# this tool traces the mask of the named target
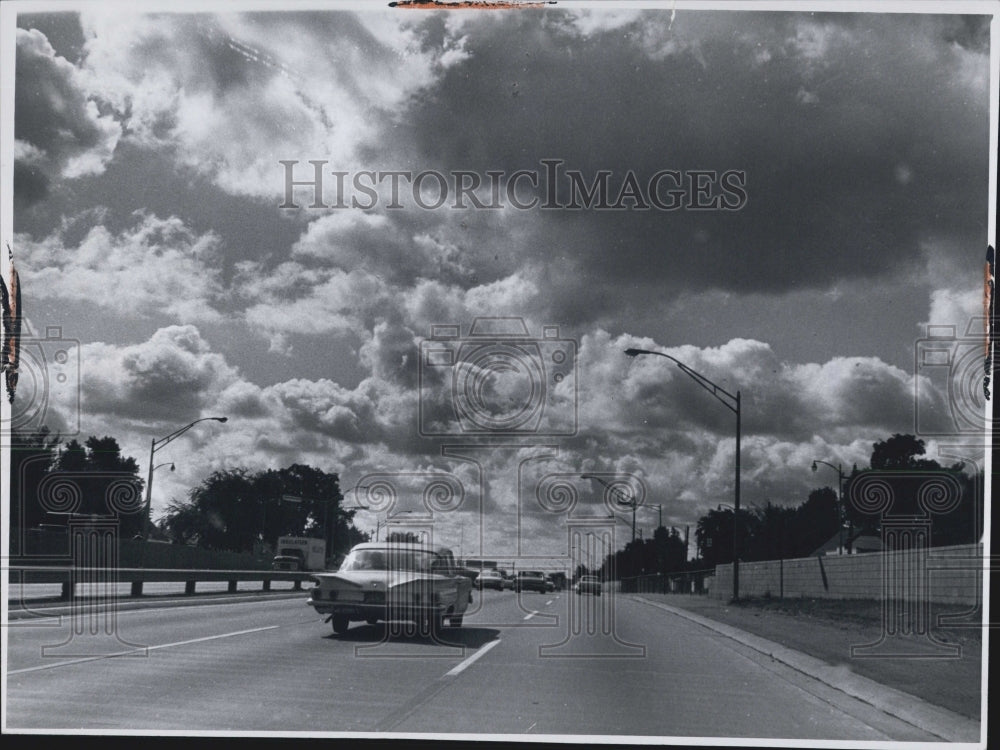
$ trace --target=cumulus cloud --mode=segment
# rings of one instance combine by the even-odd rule
[[[76,66],[57,54],[43,33],[36,29],[16,29],[18,81],[14,98],[15,122],[16,196],[27,205],[44,196],[52,179],[70,179],[102,173],[112,157],[121,134],[121,126],[98,100],[89,86],[90,81]]]
[[[199,235],[177,217],[162,218],[142,213],[135,215],[131,226],[115,234],[102,222],[103,211],[95,211],[79,217],[77,222],[65,222],[60,230],[37,242],[26,236],[18,237],[21,272],[36,299],[62,299],[86,302],[124,315],[169,316],[183,322],[217,320],[220,316],[216,307],[224,293],[218,263],[219,239],[211,232]],[[80,232],[80,222],[91,226],[77,243],[68,238]]]
[[[945,81],[968,80],[968,64],[985,73],[988,55],[980,46],[958,47],[948,40],[946,20],[904,21],[866,14],[735,18],[735,14],[681,12],[668,33],[667,13],[650,12],[614,30],[616,43],[596,44],[570,23],[539,28],[535,18],[511,17],[469,31],[469,58],[445,72],[410,108],[411,138],[432,164],[460,168],[472,163],[495,169],[540,169],[540,158],[557,158],[592,181],[600,170],[628,165],[643,185],[657,169],[743,171],[748,201],[739,211],[553,211],[538,222],[534,242],[561,262],[566,254],[590,280],[594,304],[582,309],[560,294],[564,314],[595,316],[621,302],[612,291],[628,283],[630,300],[639,308],[664,295],[691,288],[773,293],[889,274],[911,257],[918,242],[932,233],[954,233],[965,239],[983,233],[983,211],[969,191],[985,181],[987,109],[986,88],[946,87]],[[651,55],[645,27],[651,23],[663,41],[697,40],[668,55]],[[620,186],[625,174],[615,171],[610,184]],[[898,165],[906,164],[908,178],[899,180]],[[957,140],[940,138],[944,132],[964,134]],[[527,56],[532,66],[511,64]]]
[[[986,314],[983,307],[983,291],[976,289],[956,289],[947,288],[934,290],[931,295],[931,301],[927,321],[928,325],[941,325],[954,326],[958,335],[964,336],[969,329],[970,323],[974,326],[970,332],[977,334],[982,332],[982,324],[975,328],[975,322],[985,318]]]
[[[657,347],[654,342],[625,335],[614,338],[604,332],[582,339],[580,355],[580,435],[592,441],[611,441],[625,446],[633,437],[653,455],[669,447],[670,440],[707,439],[713,446],[735,434],[734,400],[721,393],[718,401],[668,359],[648,355],[631,360],[622,353],[630,347],[664,351],[733,395],[740,390],[743,434],[768,442],[803,443],[820,438],[835,443],[850,442],[859,434],[880,435],[902,430],[913,423],[914,376],[875,358],[835,358],[823,363],[782,362],[765,342],[735,339],[720,347]]]
[[[81,386],[83,409],[94,414],[116,415],[128,420],[182,420],[196,418],[204,408],[212,406],[220,393],[238,379],[238,372],[226,363],[224,357],[213,351],[194,325],[168,327],[158,330],[148,341],[128,346],[117,346],[106,343],[85,344],[81,347],[82,373]]]
[[[19,125],[15,147],[20,192],[45,190],[49,180],[90,178],[108,210],[67,211],[17,237],[22,277],[36,300],[95,304],[121,327],[134,319],[174,322],[145,340],[104,340],[84,345],[83,408],[94,431],[120,432],[138,456],[150,440],[206,413],[230,416],[225,428],[193,432],[171,447],[171,458],[191,465],[159,486],[182,492],[213,469],[310,463],[350,479],[368,472],[447,472],[463,478],[472,508],[497,515],[487,539],[509,542],[512,528],[540,538],[552,521],[523,480],[596,471],[639,476],[667,522],[687,522],[732,496],[735,416],[667,359],[624,357],[629,345],[666,351],[743,399],[743,489],[748,502],[800,502],[811,487],[831,482],[808,471],[812,459],[864,464],[874,441],[907,429],[929,408],[941,427],[951,418],[947,387],[898,367],[918,320],[945,324],[977,310],[978,289],[965,292],[960,272],[937,273],[982,244],[986,153],[988,46],[982,19],[841,14],[734,14],[557,9],[519,14],[292,13],[148,16],[94,7],[81,15],[85,41],[76,66],[58,56],[36,30],[19,34],[18,97],[29,97],[25,118],[53,117],[35,136]],[[642,185],[657,169],[745,170],[748,203],[738,211],[396,210],[383,183],[373,209],[278,210],[284,185],[278,159],[326,159],[328,169],[536,170],[550,156],[589,180],[607,168],[616,187],[630,168]],[[549,361],[539,362],[552,419],[575,424],[548,449],[477,447],[455,415],[454,367],[426,380],[419,352],[437,326],[454,326],[451,348],[469,337],[474,319],[523,319],[531,343],[551,324],[576,345],[574,377],[555,384]],[[524,401],[524,382],[471,366],[492,409]],[[123,208],[112,196],[139,178],[150,193],[169,193],[183,210]],[[227,338],[235,329],[270,340],[271,352]],[[593,488],[579,487],[581,510],[600,507]],[[449,434],[420,435],[425,412]],[[351,360],[331,376],[331,356]]]
[[[442,50],[421,49],[412,33],[373,14],[323,13],[277,13],[216,16],[190,15],[153,16],[93,9],[83,12],[81,22],[87,38],[85,68],[102,87],[101,94],[126,120],[129,138],[146,146],[168,149],[185,168],[205,175],[229,193],[271,199],[280,194],[279,159],[327,158],[342,168],[361,168],[360,148],[377,145],[384,132],[378,121],[392,119],[395,109],[410,92],[431,80],[432,70],[461,61],[461,44]]]

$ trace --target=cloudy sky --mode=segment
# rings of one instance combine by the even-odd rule
[[[866,464],[873,442],[897,432],[920,432],[932,447],[976,439],[976,376],[952,378],[971,394],[955,425],[942,366],[917,372],[928,323],[965,329],[981,309],[982,268],[989,236],[990,26],[986,15],[779,12],[600,8],[577,4],[541,10],[430,12],[375,7],[304,12],[141,13],[93,3],[73,12],[19,14],[3,41],[16,40],[16,87],[5,89],[4,108],[14,107],[13,231],[5,227],[22,280],[27,326],[36,338],[55,325],[79,352],[79,387],[53,388],[43,409],[34,409],[36,387],[27,365],[13,415],[33,413],[62,434],[115,435],[146,473],[149,441],[203,416],[226,415],[229,423],[199,425],[155,457],[178,465],[154,482],[154,518],[213,470],[279,468],[297,462],[340,473],[343,488],[393,486],[398,510],[433,506],[437,539],[500,554],[564,554],[568,518],[603,512],[601,487],[578,476],[589,471],[645,491],[637,524],[651,534],[660,504],[665,525],[684,525],[733,496],[734,415],[665,358],[626,358],[628,346],[664,351],[743,400],[743,503],[799,504],[814,487],[836,484],[835,472],[811,473],[811,460]],[[568,170],[608,189],[607,207],[570,207]],[[472,337],[476,318],[521,319],[528,337]],[[438,178],[369,187],[372,171],[441,174],[447,201]],[[310,159],[322,162],[322,208],[309,185],[285,186],[314,179]],[[967,365],[975,342],[945,343]],[[53,354],[48,342],[26,350],[26,360]],[[458,180],[482,182],[456,201]],[[374,529],[375,514],[358,513],[361,528]],[[630,518],[621,514],[617,539],[628,537]],[[383,498],[347,495],[385,510]],[[724,172],[739,190],[719,193]],[[547,159],[563,170],[548,183]]]

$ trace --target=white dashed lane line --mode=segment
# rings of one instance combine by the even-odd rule
[[[15,670],[9,670],[7,675],[26,673],[100,660],[110,658],[133,656],[143,651],[150,651],[186,645],[275,629],[281,626],[274,625],[193,639],[171,643],[155,645],[112,654],[84,657]]]
[[[487,644],[479,649],[448,672],[444,676],[456,676],[494,647],[500,643],[499,638]]]

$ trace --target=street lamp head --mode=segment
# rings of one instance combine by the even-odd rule
[[[647,350],[633,348],[625,349],[625,354],[630,357],[635,357],[642,354],[647,354],[652,353]]]
[[[225,423],[228,421],[228,417],[222,416],[224,417],[215,417],[209,418],[215,421],[217,421],[221,423]]]
[[[175,471],[175,465],[176,464],[172,463],[170,465],[170,470],[171,472]]]
[[[818,466],[816,461],[814,460],[811,467],[812,471],[814,472],[818,471]]]

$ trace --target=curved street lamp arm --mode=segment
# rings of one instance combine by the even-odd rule
[[[635,357],[642,354],[650,354],[660,356],[668,359],[675,363],[680,369],[716,398],[725,406],[735,413],[738,411],[739,397],[731,393],[669,354],[653,350],[631,349],[625,350],[626,356]],[[722,394],[730,400],[729,402],[719,395]]]
[[[836,466],[831,463],[818,459],[814,459],[812,464],[823,464],[835,470],[840,474],[842,473],[841,466]]]
[[[204,421],[217,421],[224,424],[227,421],[228,417],[205,417],[194,421],[170,434],[162,438],[153,440],[152,446],[152,453],[183,434],[197,424]]]
[[[606,488],[620,497],[627,497],[626,493],[625,493],[618,488],[612,486],[607,482],[601,478],[590,474],[584,474],[580,476],[583,479],[590,479],[598,481],[600,483]],[[617,500],[619,505],[630,508],[634,508],[638,506],[637,498],[633,497],[623,500]]]
[[[652,354],[664,357],[674,362],[681,370],[714,396],[718,401],[735,414],[736,423],[734,515],[739,516],[740,500],[741,446],[741,395],[739,390],[733,395],[707,378],[670,355],[659,351],[630,348],[625,350],[626,356],[635,357],[641,354]],[[739,523],[734,523],[732,576],[733,584],[733,601],[739,601]],[[723,396],[727,397],[732,402],[725,400]]]

